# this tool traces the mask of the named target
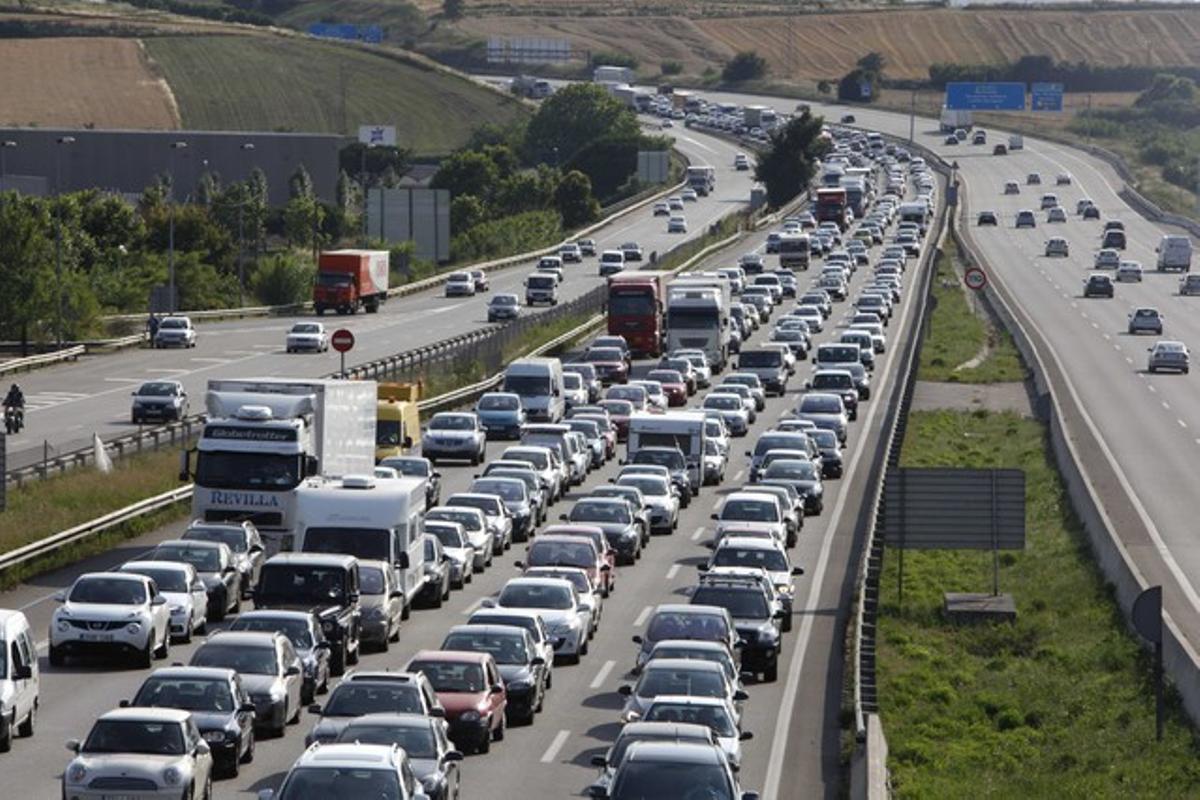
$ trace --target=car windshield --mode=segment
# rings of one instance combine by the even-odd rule
[[[834,389],[853,388],[853,382],[850,375],[817,374],[813,377],[812,386],[815,389]]]
[[[360,565],[359,573],[360,579],[360,590],[363,595],[382,595],[386,587],[385,577],[382,569],[372,566],[364,566]]]
[[[789,566],[785,555],[778,550],[761,548],[746,548],[731,546],[722,546],[713,554],[712,567],[759,567],[774,572],[780,572],[789,570]]]
[[[237,631],[258,631],[273,632],[278,631],[288,638],[297,650],[305,651],[311,649],[315,643],[312,631],[308,622],[301,619],[280,618],[267,616],[259,617],[242,615],[236,618],[230,626],[230,630]]]
[[[634,410],[633,404],[627,400],[622,400],[610,399],[601,401],[600,405],[608,411],[610,415],[619,416],[629,416],[633,414]]]
[[[71,591],[69,601],[73,603],[83,603],[121,605],[140,605],[147,601],[145,584],[140,580],[126,580],[111,578],[84,578],[77,581]]]
[[[155,397],[170,396],[176,394],[176,388],[174,384],[163,382],[149,382],[141,385],[136,393],[141,396],[157,396]]]
[[[513,479],[479,479],[472,484],[471,491],[500,496],[505,500],[514,501],[525,501],[525,488],[523,483]]]
[[[820,448],[839,448],[839,443],[836,433],[830,430],[824,429],[813,430],[810,435],[817,443]]]
[[[582,377],[575,373],[568,372],[563,374],[563,384],[566,389],[571,390],[578,390],[583,388],[583,382]]]
[[[163,707],[194,711],[227,713],[235,711],[234,699],[229,683],[223,679],[197,679],[178,677],[152,677],[146,680],[131,703],[134,707]]]
[[[799,413],[818,413],[833,414],[841,412],[841,404],[839,399],[835,397],[823,397],[810,395],[803,398],[799,409]]]
[[[187,573],[179,569],[149,568],[137,567],[123,570],[151,578],[160,592],[171,592],[186,593],[190,591],[187,579]]]
[[[669,494],[669,485],[667,481],[649,476],[627,476],[619,480],[619,485],[632,487],[640,490],[642,494],[652,496],[664,496]]]
[[[620,349],[613,347],[594,347],[588,349],[583,356],[586,361],[593,362],[615,362],[624,360],[624,355]]]
[[[397,470],[400,475],[404,476],[427,477],[431,474],[432,470],[431,465],[426,460],[417,458],[388,458],[381,462],[381,466],[387,466]]]
[[[628,507],[625,503],[613,502],[579,502],[572,508],[569,519],[573,522],[603,522],[627,524],[631,521],[631,515]]]
[[[507,665],[525,665],[530,659],[522,636],[490,633],[478,633],[466,631],[451,632],[443,642],[441,649],[446,650],[490,653],[498,664]]]
[[[509,608],[528,608],[564,610],[573,608],[574,604],[571,590],[567,587],[535,584],[509,584],[502,591],[498,599],[498,605]]]
[[[427,724],[419,726],[378,724],[367,722],[353,722],[345,728],[338,738],[337,742],[388,745],[397,745],[403,749],[410,759],[434,759],[438,756],[436,738]],[[374,800],[375,795],[362,795]],[[319,800],[327,800],[327,796],[323,795]],[[345,795],[350,798],[358,795]]]
[[[315,334],[320,333],[321,330],[319,325],[310,323],[296,323],[291,330],[292,333],[307,334]]]
[[[348,766],[313,767],[305,766],[292,769],[274,800],[323,800],[327,798],[369,798],[373,800],[402,800],[409,795],[400,786],[399,775],[395,769],[377,769]]]
[[[353,555],[361,559],[380,560],[388,560],[390,552],[391,532],[385,529],[346,527],[313,527],[305,529],[304,533],[302,551],[312,553],[325,553]]]
[[[739,397],[729,394],[711,394],[704,399],[703,408],[708,408],[722,410],[739,410],[743,408],[743,402]]]
[[[432,511],[427,514],[427,519],[439,520],[443,520],[460,523],[466,531],[477,531],[483,529],[485,522],[477,515],[465,510],[456,511],[455,509],[444,508]]]
[[[817,474],[815,466],[812,462],[793,459],[773,461],[765,471],[764,477],[768,479],[785,478],[791,479],[812,480],[816,478]]]
[[[185,545],[159,545],[152,554],[153,560],[178,561],[193,565],[198,572],[219,572],[221,568],[221,560],[219,552],[213,547],[189,547]]]
[[[234,552],[240,553],[248,551],[247,536],[239,529],[205,528],[193,528],[184,533],[183,539],[187,540],[206,541],[226,544]]]
[[[726,693],[723,677],[720,673],[707,670],[647,669],[637,684],[636,693],[639,697],[652,698],[661,695],[679,695],[717,697],[723,697]]]
[[[690,659],[716,663],[720,665],[729,679],[737,679],[738,671],[727,651],[711,649],[701,649],[682,646],[660,646],[655,647],[653,654],[653,659],[663,658]]]
[[[515,411],[520,409],[520,399],[516,396],[508,395],[486,394],[479,399],[478,404],[478,409],[491,411],[498,410]]]
[[[498,516],[502,514],[499,501],[492,497],[476,495],[453,495],[445,502],[449,506],[462,506],[479,509],[487,515],[494,516]]]
[[[708,726],[717,736],[728,737],[736,736],[736,729],[725,708],[715,705],[688,705],[668,703],[653,703],[643,718],[647,721],[663,721],[698,724]],[[669,792],[663,795],[652,795],[656,797],[690,797],[690,795]],[[692,786],[688,778],[683,778],[685,785]],[[694,770],[698,765],[690,765]]]
[[[159,325],[160,329],[186,329],[188,326],[186,320],[175,318],[169,318],[161,321]]]
[[[415,683],[407,684],[400,684],[393,682],[372,682],[368,680],[342,682],[333,692],[322,713],[326,716],[356,717],[371,713],[424,713],[420,689]]]
[[[334,567],[322,567],[310,565],[293,565],[284,563],[265,566],[262,571],[255,600],[261,604],[316,605],[341,604],[345,596],[345,586],[348,576],[346,569]]]
[[[535,542],[530,548],[527,555],[527,562],[529,566],[574,566],[587,568],[595,566],[595,557],[593,548],[584,542],[576,543],[551,541],[549,542]]]
[[[747,351],[739,354],[739,363],[741,367],[758,368],[772,368],[780,366],[782,362],[782,356],[779,352],[767,351]]]
[[[409,663],[408,671],[424,673],[437,692],[460,693],[479,693],[485,690],[485,679],[483,667],[479,664],[475,663],[448,661],[424,661],[420,660]]]
[[[685,466],[685,460],[683,454],[678,451],[649,449],[641,449],[634,454],[631,463],[638,464],[646,464],[663,466],[673,470],[682,470]]]
[[[673,639],[693,639],[713,641],[724,641],[728,634],[724,620],[710,613],[706,614],[678,612],[661,612],[652,619],[647,629],[647,640],[654,641]]]
[[[232,669],[242,674],[274,675],[278,674],[275,650],[273,646],[252,646],[244,643],[232,644],[223,644],[219,642],[207,642],[193,655],[190,665],[200,667],[216,667]]]
[[[719,519],[727,521],[779,522],[778,510],[772,502],[766,500],[730,499],[724,505]]]
[[[701,585],[695,589],[692,595],[692,602],[697,604],[719,606],[727,609],[734,618],[753,619],[766,619],[769,610],[765,595],[758,589],[729,588],[720,586],[711,586]]]
[[[84,754],[137,754],[179,756],[184,754],[183,730],[179,723],[136,720],[100,720],[95,723],[80,751]]]
[[[491,305],[496,306],[514,306],[518,305],[518,298],[514,295],[496,295],[491,300]]]
[[[455,414],[443,415],[439,414],[429,421],[428,428],[432,430],[473,430],[475,427],[475,421],[473,417],[467,415]]]

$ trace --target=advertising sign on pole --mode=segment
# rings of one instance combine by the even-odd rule
[[[395,147],[397,139],[395,126],[371,125],[361,125],[359,129],[358,141],[370,147],[381,146]]]

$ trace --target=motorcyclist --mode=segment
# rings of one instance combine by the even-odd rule
[[[19,423],[23,423],[23,415],[25,403],[25,399],[22,391],[18,384],[13,383],[4,399],[3,404],[5,410],[14,409]]]

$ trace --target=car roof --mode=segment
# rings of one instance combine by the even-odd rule
[[[110,571],[93,572],[85,573],[77,577],[76,582],[86,579],[99,579],[97,578],[142,582],[149,579],[139,574]]]
[[[354,718],[347,724],[347,728],[360,726],[373,725],[413,728],[427,728],[434,724],[436,718],[416,713],[376,713],[364,715]],[[458,651],[435,651],[469,656],[476,654]],[[488,654],[477,654],[483,657]]]
[[[640,741],[632,744],[625,756],[623,763],[640,762],[657,762],[686,763],[700,765],[718,765],[723,763],[725,757],[720,748],[707,744],[687,742],[653,741]]]
[[[186,678],[196,680],[231,680],[237,675],[236,671],[229,668],[190,666],[172,666],[155,669],[147,678]]]
[[[723,674],[724,670],[722,666],[716,662],[704,660],[681,658],[658,658],[646,662],[643,668],[643,673],[654,670],[684,670],[698,672],[710,672]]]
[[[310,553],[280,553],[273,556],[265,562],[264,567],[276,564],[349,567],[356,565],[357,561],[356,557],[349,555]]]
[[[129,707],[110,710],[102,714],[97,721],[142,721],[183,723],[191,717],[191,713],[185,710],[163,707]]]
[[[350,765],[357,769],[370,769],[393,770],[403,751],[394,745],[382,745],[356,743],[332,743],[326,744],[316,743],[303,753],[297,761],[296,766],[304,764],[341,764]]]
[[[770,550],[784,552],[783,547],[777,543],[771,540],[738,536],[734,535],[725,537],[719,542],[715,549],[718,550],[728,548]]]
[[[315,618],[311,611],[290,610],[256,609],[251,611],[242,612],[235,618],[234,622],[245,619],[253,620],[256,619],[287,619],[310,622]]]
[[[457,633],[482,634],[517,636],[524,637],[528,632],[525,628],[517,626],[497,624],[463,624],[453,626],[446,632],[447,636]],[[515,613],[518,609],[506,610],[509,615]]]
[[[412,657],[408,663],[422,661],[467,663],[484,664],[491,659],[491,654],[471,651],[455,651],[426,649],[418,651]]]
[[[216,632],[207,637],[206,641],[201,644],[201,648],[211,643],[232,644],[241,647],[256,647],[273,646],[277,636],[282,636],[280,632],[270,631],[233,631],[225,630]]]
[[[118,568],[121,571],[137,572],[140,569],[153,569],[170,570],[182,572],[187,572],[191,565],[183,562],[159,560],[139,560],[127,562]]]

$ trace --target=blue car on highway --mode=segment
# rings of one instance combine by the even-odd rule
[[[526,422],[526,415],[522,407],[519,395],[505,392],[489,392],[481,396],[476,405],[475,412],[489,438],[504,438],[519,439],[521,428]]]

